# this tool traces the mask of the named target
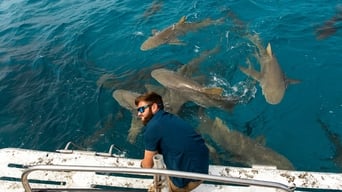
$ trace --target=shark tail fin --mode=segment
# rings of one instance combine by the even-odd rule
[[[286,79],[286,84],[297,84],[301,82],[300,80],[292,79]]]
[[[208,88],[206,88],[205,87],[204,92],[211,95],[217,95],[221,96],[223,92],[223,89],[219,87],[212,87]]]

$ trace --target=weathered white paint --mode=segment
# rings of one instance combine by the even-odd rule
[[[71,150],[63,151],[70,153],[48,152],[34,150],[10,148],[0,149],[0,191],[13,192],[23,192],[24,189],[20,180],[21,175],[27,166],[44,165],[74,165],[124,167],[140,167],[140,160],[102,154],[94,152]],[[218,176],[239,178],[252,179],[276,182],[291,186],[296,186],[297,188],[330,189],[342,190],[342,174],[338,173],[308,172],[298,171],[278,170],[274,167],[257,166],[250,168],[232,167],[226,166],[210,165],[209,174]],[[29,179],[60,182],[66,185],[29,183],[33,188],[42,187],[53,187],[88,188],[94,185],[99,185],[146,189],[151,186],[153,179],[151,176],[143,178],[139,177],[128,177],[104,174],[97,174],[93,172],[63,172],[41,171],[36,171],[29,174]],[[215,191],[219,192],[228,191],[255,191],[261,187],[245,187],[222,185],[203,184],[193,191],[199,192],[203,191]],[[267,188],[262,188],[262,191],[276,191],[275,189]]]

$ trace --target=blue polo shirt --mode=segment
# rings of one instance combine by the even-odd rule
[[[144,135],[145,149],[151,151],[156,151],[163,155],[164,161],[168,170],[173,170],[202,173],[208,174],[209,158],[209,152],[202,137],[185,121],[177,116],[169,113],[163,110],[159,110],[146,125]],[[178,187],[183,187],[192,180],[186,179],[171,177],[172,182]]]

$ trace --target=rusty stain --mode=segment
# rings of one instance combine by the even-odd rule
[[[290,175],[286,173],[283,173],[279,175],[281,175],[281,176],[286,178],[289,183],[290,183],[294,182],[295,178],[295,177]]]
[[[258,170],[252,170],[253,175],[254,174],[258,174],[259,173]]]
[[[132,183],[128,183],[128,182],[124,184],[126,187],[132,187],[133,186]]]
[[[301,179],[303,179],[309,175],[306,173],[302,173],[304,174],[300,174],[298,177]]]

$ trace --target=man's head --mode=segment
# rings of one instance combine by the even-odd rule
[[[161,96],[154,92],[148,92],[148,93],[138,96],[135,100],[135,104],[137,107],[138,112],[138,116],[142,121],[145,126],[148,122],[159,109],[163,109],[164,107],[163,103],[162,98]]]

